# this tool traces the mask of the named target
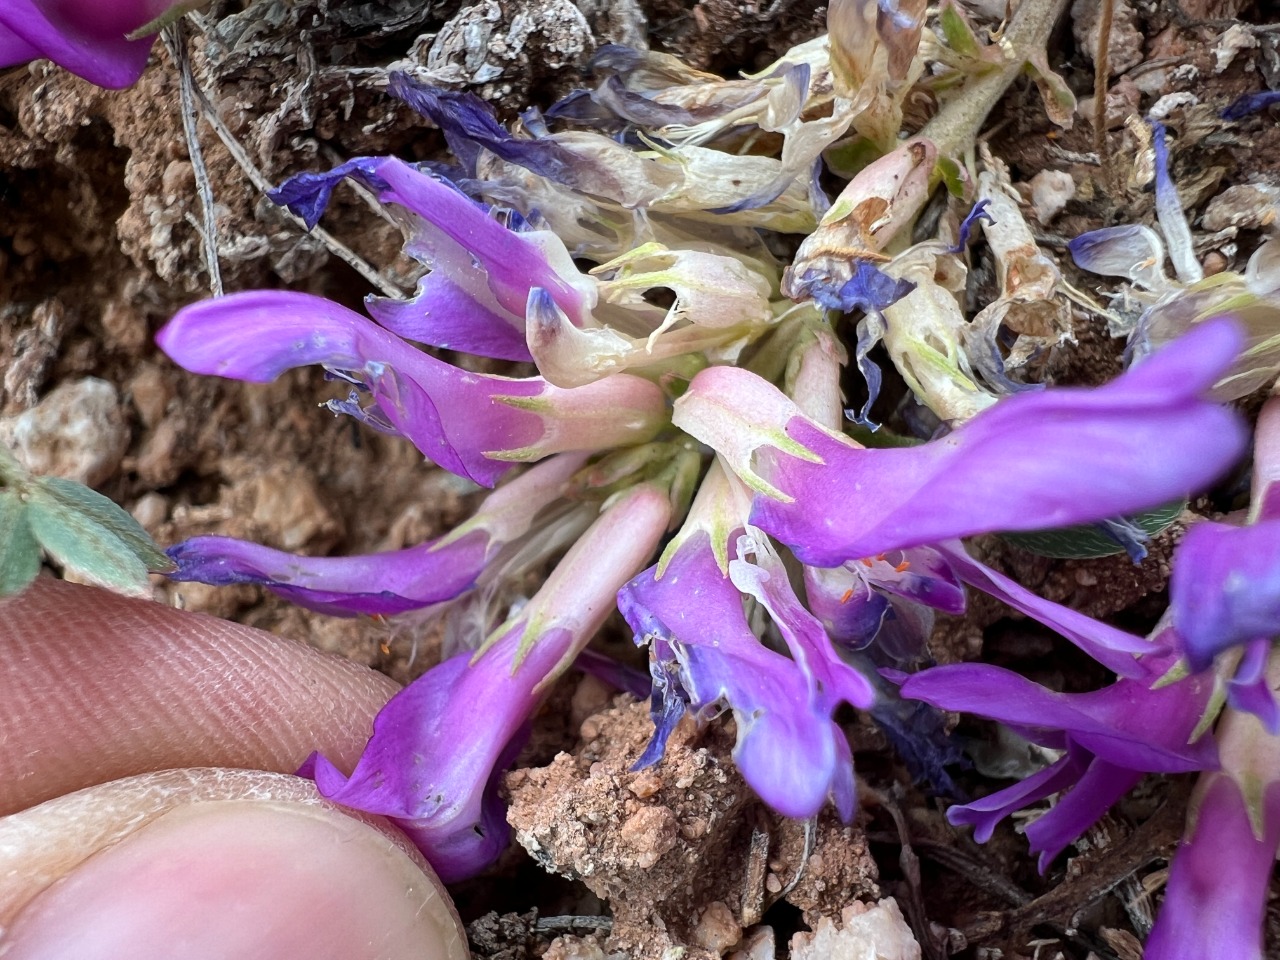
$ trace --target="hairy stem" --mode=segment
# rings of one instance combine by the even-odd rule
[[[1044,48],[1057,22],[1066,8],[1068,0],[1023,0],[1005,31],[1003,43],[1008,59],[1004,67],[973,80],[925,126],[919,135],[932,141],[938,148],[939,156],[954,157],[961,155],[970,147],[990,112],[1019,75],[1033,52]]]

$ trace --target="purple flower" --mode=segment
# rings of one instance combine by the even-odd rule
[[[134,83],[145,69],[155,34],[130,40],[134,32],[147,26],[173,8],[190,9],[192,4],[183,0],[5,0],[0,6],[0,68],[46,57],[96,85],[108,88],[124,88]]]
[[[351,401],[329,403],[335,411],[353,414],[376,427],[405,436],[438,465],[489,487],[516,462],[534,460],[560,451],[598,449],[648,440],[668,419],[663,392],[651,382],[622,373],[575,389],[560,389],[540,378],[514,379],[470,373],[428,355],[364,317],[336,303],[311,295],[279,291],[256,291],[202,301],[182,309],[157,336],[157,342],[170,357],[190,371],[256,382],[269,382],[289,368],[317,364],[368,391],[373,405],[361,408],[356,394]]]
[[[1163,904],[1143,954],[1145,960],[1263,960],[1262,933],[1269,887],[1280,841],[1280,783],[1268,783],[1262,808],[1265,827],[1261,836],[1256,835],[1240,785],[1226,775],[1211,775],[1198,807],[1193,809],[1191,833],[1173,859]]]
[[[1232,102],[1221,114],[1223,119],[1235,121],[1240,120],[1254,113],[1280,102],[1280,91],[1264,91],[1256,93],[1243,95]]]
[[[1262,931],[1270,883],[1280,841],[1280,738],[1267,732],[1253,715],[1227,710],[1216,730],[1222,770],[1202,775],[1190,802],[1187,839],[1173,859],[1166,895],[1144,955],[1148,960],[1262,960]],[[1280,658],[1272,656],[1263,671],[1270,687],[1280,686]]]
[[[1175,499],[1214,480],[1244,451],[1248,433],[1237,415],[1202,398],[1239,350],[1240,335],[1232,323],[1204,324],[1112,383],[1096,388],[1065,388],[1007,397],[941,439],[913,448],[868,450],[809,419],[772,385],[744,370],[716,366],[700,372],[675,406],[673,423],[714,447],[756,493],[750,521],[787,544],[803,563],[832,567],[853,559],[983,532],[1039,529],[1083,523],[1134,512]]]
[[[1273,397],[1262,408],[1255,431],[1253,501],[1249,523],[1243,527],[1200,520],[1187,531],[1175,552],[1170,583],[1170,607],[1181,651],[1194,671],[1210,670],[1219,655],[1239,646],[1240,658],[1227,685],[1228,701],[1234,708],[1256,714],[1272,734],[1280,734],[1280,706],[1264,675],[1273,637],[1280,635],[1280,485],[1275,484],[1280,472],[1280,401]]]
[[[720,569],[708,533],[700,530],[683,542],[662,571],[652,567],[627,584],[618,595],[618,606],[641,644],[650,643],[656,732],[640,766],[660,759],[669,733],[689,706],[700,719],[731,709],[738,727],[733,759],[746,780],[765,802],[785,816],[812,817],[832,798],[845,821],[852,818],[854,794],[852,761],[846,738],[830,716],[841,701],[867,708],[873,696],[868,682],[836,657],[820,625],[795,599],[781,565],[765,560],[768,569],[736,559],[739,584]],[[793,654],[794,660],[768,649],[753,633],[742,608],[743,584],[766,604]]]
[[[1170,584],[1170,598],[1175,624],[1191,668],[1197,671],[1209,669],[1215,657],[1226,649],[1280,634],[1280,518],[1240,527],[1206,521],[1197,522],[1188,529],[1175,553]]]
[[[306,557],[231,538],[211,536],[193,538],[166,551],[179,567],[169,578],[218,585],[257,583],[300,606],[337,616],[372,615],[389,616],[452,600],[470,589],[503,546],[525,536],[534,525],[536,514],[563,494],[570,478],[585,462],[585,456],[565,454],[544,461],[488,496],[476,515],[444,537],[406,549],[347,557]]]
[[[1041,871],[1148,772],[1178,773],[1217,767],[1217,754],[1211,737],[1192,738],[1208,706],[1213,687],[1211,678],[1192,677],[1153,689],[1154,679],[1175,660],[1166,655],[1144,664],[1149,673],[1144,679],[1124,679],[1093,693],[1067,694],[1052,692],[1008,670],[989,665],[963,664],[931,668],[906,679],[901,688],[902,697],[922,700],[938,708],[976,714],[1008,724],[1025,737],[1044,746],[1065,751],[1060,760],[1018,784],[974,802],[948,809],[951,823],[975,825],[975,839],[984,843],[1002,818],[1054,794],[1066,791],[1054,806],[1026,829],[1032,852],[1039,852]]]
[[[595,282],[579,273],[561,242],[547,232],[519,234],[507,228],[449,183],[430,176],[393,157],[361,157],[347,162],[326,173],[297,175],[272,193],[272,198],[314,226],[327,206],[334,187],[345,178],[355,178],[378,192],[382,202],[397,205],[409,219],[406,252],[433,269],[420,282],[416,296],[409,302],[371,296],[366,304],[372,316],[384,327],[403,337],[434,346],[507,360],[531,360],[525,337],[525,306],[534,288],[544,290],[576,326],[581,326],[594,301]]]
[[[834,642],[849,650],[861,650],[872,644],[895,659],[916,659],[933,626],[932,609],[955,615],[965,612],[965,591],[943,555],[928,546],[853,561],[834,568],[804,567],[807,603]]]
[[[301,773],[314,777],[323,796],[345,806],[389,817],[414,840],[444,882],[453,882],[477,874],[506,847],[507,832],[496,782],[523,742],[528,721],[554,678],[565,671],[612,610],[615,592],[652,554],[669,521],[671,509],[667,491],[643,484],[613,504],[571,549],[530,602],[495,632],[493,641],[469,663],[471,654],[460,654],[436,666],[395,696],[375,718],[372,739],[349,778],[318,753],[309,759]]]

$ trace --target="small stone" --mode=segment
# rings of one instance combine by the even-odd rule
[[[607,956],[596,937],[561,936],[553,940],[543,955],[543,960],[607,960]]]
[[[33,408],[13,417],[0,420],[0,441],[7,443],[24,467],[39,475],[54,475],[77,481],[92,487],[103,483],[118,470],[130,440],[130,435],[116,388],[105,380],[89,377],[60,385]]]
[[[1036,219],[1042,224],[1047,224],[1060,213],[1069,201],[1075,196],[1076,186],[1073,177],[1065,171],[1043,170],[1030,179],[1032,212]]]
[[[273,532],[272,545],[294,552],[323,537],[332,537],[339,529],[338,522],[322,501],[311,474],[300,467],[279,466],[265,471],[249,481],[252,521]]]
[[[769,926],[759,926],[746,935],[738,949],[728,956],[728,960],[775,960],[776,952],[776,946],[774,930]]]
[[[146,364],[135,374],[126,386],[126,393],[137,412],[141,421],[146,428],[152,429],[161,421],[174,394],[172,387],[158,367],[152,364]]]
[[[694,944],[722,956],[742,939],[742,929],[729,907],[723,901],[713,901],[703,911],[691,935],[691,939]]]
[[[1074,578],[1080,586],[1089,587],[1095,586],[1098,582],[1098,578],[1094,572],[1084,568],[1080,568],[1075,571]]]
[[[1209,201],[1202,219],[1203,229],[1214,232],[1233,227],[1238,229],[1255,230],[1267,229],[1275,226],[1280,209],[1280,186],[1260,183],[1256,184],[1238,184],[1227,188]]]
[[[133,518],[148,531],[154,531],[167,519],[169,506],[165,497],[153,491],[146,494],[138,500],[132,511]]]
[[[628,785],[628,790],[636,797],[640,799],[647,799],[655,795],[662,789],[663,779],[655,768],[651,767],[639,772]]]
[[[1230,262],[1226,256],[1221,252],[1217,250],[1211,250],[1204,257],[1202,266],[1206,276],[1213,276],[1224,272],[1228,267]]]
[[[921,960],[922,953],[894,898],[886,898],[875,904],[853,903],[844,908],[839,926],[828,917],[824,917],[812,933],[796,933],[790,941],[791,960]]]
[[[579,727],[588,718],[604,709],[608,704],[613,694],[612,688],[598,678],[588,674],[582,677],[575,688],[570,704],[570,723]]]
[[[619,844],[625,851],[626,858],[642,869],[648,869],[654,866],[662,856],[675,846],[678,835],[678,825],[673,811],[663,806],[645,806],[627,819],[620,829]]]

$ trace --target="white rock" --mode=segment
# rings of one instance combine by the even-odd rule
[[[922,953],[894,898],[885,898],[876,904],[852,903],[844,908],[839,926],[829,918],[823,918],[813,933],[796,933],[790,941],[791,960],[921,960]]]
[[[1076,184],[1071,175],[1065,171],[1051,170],[1042,170],[1030,180],[1032,212],[1037,221],[1047,225],[1065,206],[1076,194]]]
[[[105,380],[88,377],[77,381],[63,383],[32,408],[12,417],[0,419],[0,440],[10,446],[20,463],[37,475],[54,475],[78,481],[92,487],[109,479],[118,469],[130,441],[130,434],[116,388]]]

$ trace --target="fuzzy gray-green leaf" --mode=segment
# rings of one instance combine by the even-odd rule
[[[125,543],[133,554],[153,572],[167,572],[174,569],[174,564],[155,543],[140,524],[126,511],[108,498],[81,484],[59,477],[44,477],[33,481],[53,500],[81,514],[97,525],[109,531]]]
[[[33,485],[28,494],[27,517],[31,531],[50,558],[68,572],[83,580],[127,595],[150,597],[146,564],[125,540],[93,518],[51,494],[47,487]]]
[[[1036,555],[1061,559],[1092,559],[1124,553],[1122,546],[1092,525],[1080,525],[1050,530],[1000,534],[1003,539]],[[1162,532],[1176,520],[1186,506],[1186,501],[1181,500],[1128,518],[1149,536],[1153,538]]]
[[[15,492],[0,492],[0,596],[8,596],[21,592],[38,574],[41,563],[40,548],[29,526],[26,505]]]

